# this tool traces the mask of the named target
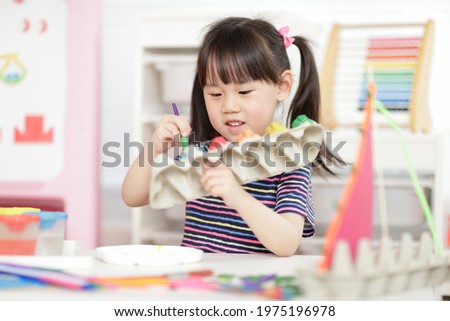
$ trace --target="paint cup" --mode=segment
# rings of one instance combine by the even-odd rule
[[[48,256],[49,255],[62,255],[63,251],[66,229],[68,214],[63,212],[42,211],[40,212],[23,213],[23,215],[36,216],[40,217],[39,231],[37,239],[36,255]]]
[[[14,215],[0,215],[0,255],[33,255],[35,254],[40,218],[37,216],[28,216],[18,214]]]
[[[25,212],[37,212],[42,211],[38,208],[24,207],[0,207],[0,215],[14,215],[21,214]]]

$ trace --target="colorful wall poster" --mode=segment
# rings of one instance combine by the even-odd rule
[[[44,182],[52,179],[62,170],[64,159],[64,129],[67,94],[67,21],[68,11],[66,1],[56,0],[26,1],[0,0],[0,151],[0,181],[27,182]]]

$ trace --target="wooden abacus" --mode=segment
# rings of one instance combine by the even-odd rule
[[[321,123],[326,127],[334,129],[338,126],[351,126],[362,123],[362,107],[367,97],[368,70],[371,69],[378,89],[377,98],[392,112],[401,126],[410,128],[413,132],[420,131],[429,132],[431,127],[428,104],[428,88],[433,40],[434,21],[428,21],[424,23],[385,24],[365,24],[351,25],[335,24],[331,30],[320,77],[322,106]]]

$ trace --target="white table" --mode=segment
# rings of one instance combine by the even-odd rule
[[[294,275],[298,267],[312,265],[320,258],[316,256],[302,256],[298,255],[285,258],[268,255],[224,254],[214,254],[206,253],[202,261],[195,264],[161,267],[121,266],[107,264],[95,259],[92,268],[65,269],[69,272],[86,276],[108,277],[139,276],[144,276],[182,273],[192,271],[210,269],[216,274],[231,274],[239,276],[261,275],[275,273],[279,275]],[[158,286],[143,288],[100,289],[89,291],[76,291],[53,287],[46,287],[34,286],[32,287],[0,290],[0,300],[121,300],[130,300],[134,301],[141,300],[163,300],[167,301],[180,300],[262,300],[259,296],[248,294],[233,294],[215,291],[172,290]]]
[[[167,274],[176,274],[202,270],[211,270],[215,275],[222,274],[230,274],[238,276],[266,275],[275,273],[280,276],[296,275],[299,268],[314,267],[321,256],[297,255],[285,258],[272,255],[238,254],[219,254],[205,253],[202,261],[195,264],[161,267],[123,266],[107,264],[94,258],[90,267],[65,268],[66,271],[78,275],[96,277],[156,276]],[[99,301],[103,300],[124,301],[175,301],[179,300],[200,301],[217,301],[230,300],[234,301],[257,300],[264,299],[258,295],[244,293],[240,294],[215,291],[176,289],[172,290],[163,286],[153,286],[145,288],[98,289],[89,291],[77,291],[49,286],[44,287],[34,286],[33,287],[6,289],[0,290],[0,300],[42,300]],[[443,293],[440,289],[427,288],[418,290],[405,292],[368,299],[372,300],[438,300]],[[312,300],[316,299],[302,296],[295,299],[304,300]]]

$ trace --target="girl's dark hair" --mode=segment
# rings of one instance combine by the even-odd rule
[[[203,89],[208,82],[217,83],[219,79],[225,84],[260,80],[269,83],[278,84],[282,83],[281,73],[291,67],[282,38],[274,26],[265,20],[239,17],[230,17],[218,21],[212,24],[205,36],[199,50],[197,65],[197,70],[194,82],[191,104],[191,127],[196,136],[190,138],[199,141],[210,140],[219,135],[210,123],[206,109]],[[299,78],[299,84],[289,110],[287,128],[301,113],[319,123],[320,97],[319,77],[314,57],[307,40],[303,37],[295,36],[294,44],[299,48],[301,55],[301,72]],[[324,160],[332,161],[328,163],[340,163],[340,159],[335,157],[324,145],[316,159],[312,164],[313,168],[320,167],[331,173]]]

